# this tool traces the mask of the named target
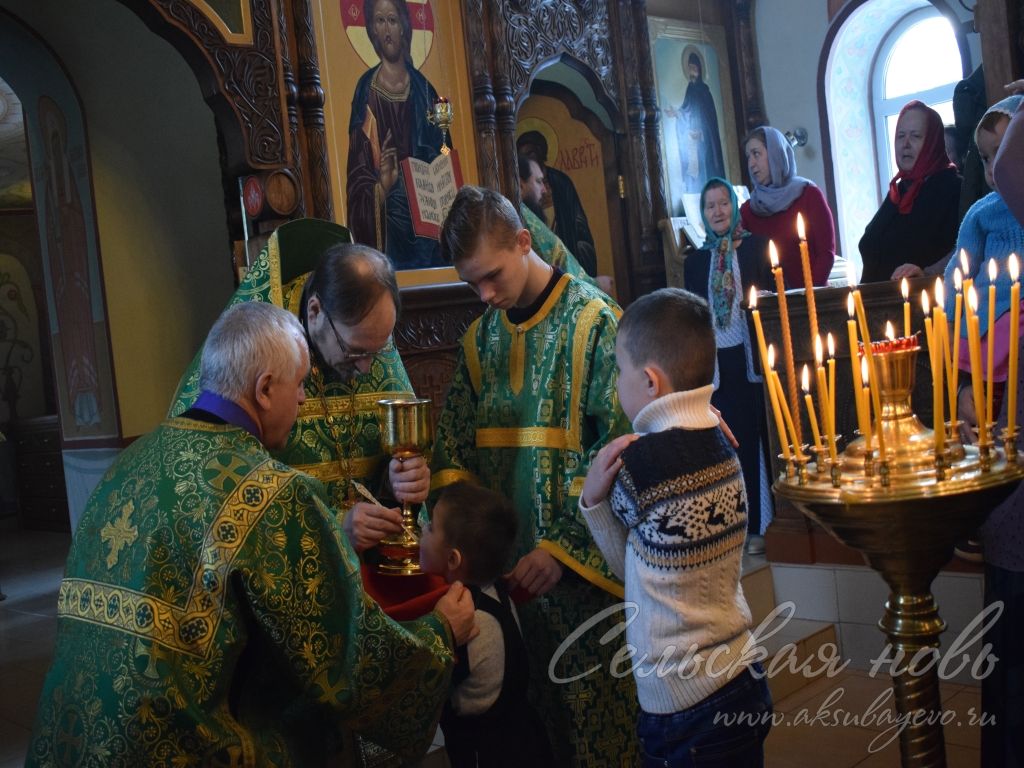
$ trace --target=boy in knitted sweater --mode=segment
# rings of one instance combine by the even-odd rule
[[[772,703],[762,669],[743,652],[750,639],[751,614],[739,582],[748,504],[739,462],[710,408],[716,351],[710,308],[704,300],[685,290],[667,287],[631,303],[620,321],[616,344],[619,400],[636,433],[612,441],[594,457],[580,497],[580,508],[611,569],[625,582],[628,644],[635,649],[631,657],[641,710],[637,726],[646,766],[690,766],[700,758],[721,757],[731,767],[763,765],[763,742],[770,727]]]

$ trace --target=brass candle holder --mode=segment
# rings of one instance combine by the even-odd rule
[[[874,352],[882,408],[880,429],[884,431],[886,451],[874,461],[863,438],[855,439],[838,458],[839,482],[834,464],[828,472],[781,472],[774,485],[776,491],[825,528],[835,539],[861,552],[867,563],[883,577],[891,589],[879,627],[887,635],[894,655],[905,654],[893,677],[897,711],[908,718],[906,728],[899,733],[902,765],[935,767],[946,766],[937,664],[911,672],[906,662],[919,651],[939,648],[939,637],[945,628],[930,590],[933,579],[952,556],[954,544],[979,526],[992,509],[1006,498],[1024,476],[1024,462],[1017,460],[1016,434],[1003,436],[1004,445],[963,446],[954,429],[937,457],[934,433],[920,422],[910,406],[918,348]],[[868,472],[873,463],[878,471]]]
[[[402,399],[385,399],[378,401],[381,438],[383,449],[394,458],[405,459],[423,455],[432,446],[432,433],[430,417],[431,400],[411,397]],[[377,547],[381,558],[377,566],[378,573],[389,575],[417,575],[421,573],[419,562],[419,531],[411,505],[403,501],[402,510],[403,531],[382,540]]]

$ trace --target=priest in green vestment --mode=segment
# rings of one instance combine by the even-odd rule
[[[578,499],[592,455],[611,438],[630,430],[616,398],[614,349],[618,310],[602,292],[548,264],[538,255],[511,202],[492,190],[464,186],[459,192],[442,228],[441,252],[489,306],[463,337],[458,364],[438,427],[433,455],[433,488],[470,478],[511,498],[521,520],[515,563],[509,563],[511,583],[536,597],[520,607],[524,633],[531,652],[531,682],[561,766],[633,766],[638,763],[634,732],[637,695],[628,674],[613,675],[612,657],[622,641],[600,644],[602,635],[626,617],[619,606],[623,588],[607,566],[578,511]],[[558,646],[590,620],[590,628]]]
[[[358,500],[350,480],[358,481],[378,495],[412,503],[422,503],[429,489],[429,469],[422,458],[388,461],[381,448],[377,408],[379,399],[412,394],[412,387],[391,336],[399,307],[399,294],[391,261],[374,249],[349,243],[350,235],[344,227],[323,220],[301,219],[282,225],[272,235],[229,302],[268,302],[293,312],[306,330],[312,357],[312,370],[306,386],[306,400],[284,447],[274,452],[274,457],[326,484],[331,505],[346,514],[346,526],[359,553],[401,529],[399,512]],[[175,393],[169,415],[178,415],[191,406],[198,394],[199,352]]]
[[[357,557],[325,498],[322,483],[273,459],[266,449],[283,446],[304,400],[309,361],[303,329],[292,314],[266,304],[249,303],[227,309],[211,331],[201,360],[200,393],[193,407],[133,443],[119,457],[90,498],[72,546],[58,597],[58,628],[54,660],[43,686],[27,758],[28,766],[323,766],[332,752],[335,764],[352,765],[355,731],[413,759],[427,750],[449,688],[454,646],[473,634],[472,601],[460,585],[440,599],[432,613],[415,622],[395,624],[361,590]]]

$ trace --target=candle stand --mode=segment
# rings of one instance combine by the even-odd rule
[[[859,551],[871,568],[880,573],[891,589],[879,626],[891,644],[890,656],[901,660],[892,666],[896,711],[908,721],[900,736],[901,760],[906,768],[946,766],[937,662],[939,636],[945,628],[930,588],[938,572],[951,559],[954,543],[976,529],[994,507],[1006,498],[1024,476],[1024,456],[1017,460],[1016,434],[1000,435],[1002,445],[962,446],[955,425],[948,423],[942,449],[937,456],[935,434],[920,422],[910,406],[918,348],[875,352],[886,454],[868,448],[861,437],[849,444],[834,464],[824,457],[816,456],[824,465],[789,466],[778,476],[773,488],[842,543]],[[924,649],[916,668],[910,660]]]

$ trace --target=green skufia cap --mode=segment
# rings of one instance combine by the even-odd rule
[[[287,222],[276,229],[271,237],[277,240],[280,258],[281,282],[286,284],[298,276],[311,272],[315,269],[324,251],[336,244],[353,242],[350,233],[346,227],[325,220],[310,218],[304,218]]]

